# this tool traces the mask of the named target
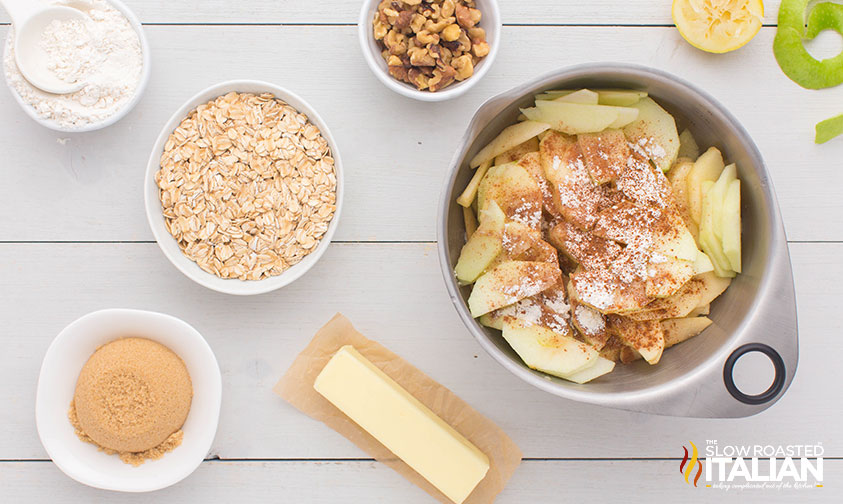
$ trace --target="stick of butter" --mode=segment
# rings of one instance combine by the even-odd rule
[[[485,476],[489,468],[489,460],[486,455],[350,345],[340,348],[315,379],[314,389],[454,502],[461,504]]]

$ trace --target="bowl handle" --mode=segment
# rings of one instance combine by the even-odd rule
[[[739,347],[732,352],[726,360],[723,370],[723,379],[727,390],[736,400],[749,405],[760,405],[771,401],[777,397],[784,387],[787,374],[784,361],[779,353],[768,345],[761,343],[748,343]],[[765,354],[774,365],[775,375],[773,382],[767,390],[759,394],[753,395],[744,394],[736,385],[733,376],[734,367],[740,357],[751,352],[759,352]]]

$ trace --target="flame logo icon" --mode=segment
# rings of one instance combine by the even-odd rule
[[[685,475],[684,476],[686,483],[690,484],[689,478],[695,467],[697,468],[697,471],[693,481],[694,486],[697,487],[698,480],[700,479],[702,471],[702,463],[698,457],[698,450],[695,444],[689,441],[689,442],[692,447],[692,452],[689,462],[689,453],[687,448],[683,446],[684,452],[684,457],[680,464],[680,473]]]

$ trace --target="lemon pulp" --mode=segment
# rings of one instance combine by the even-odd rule
[[[738,49],[750,41],[758,32],[762,26],[763,10],[763,0],[674,0],[672,13],[675,24],[683,38],[696,48],[713,53],[724,53]]]

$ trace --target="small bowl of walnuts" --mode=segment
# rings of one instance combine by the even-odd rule
[[[495,59],[500,42],[501,22],[497,0],[365,0],[362,8],[358,28],[358,35],[364,57],[377,78],[386,86],[401,95],[423,101],[443,101],[462,95],[485,75]]]
[[[261,81],[241,80],[225,82],[205,89],[186,102],[169,120],[155,143],[148,163],[145,184],[145,203],[148,220],[157,242],[166,256],[182,273],[203,286],[224,293],[240,295],[260,294],[280,288],[299,278],[316,263],[326,250],[336,229],[342,204],[343,187],[342,166],[336,144],[324,121],[302,98],[278,86]]]

